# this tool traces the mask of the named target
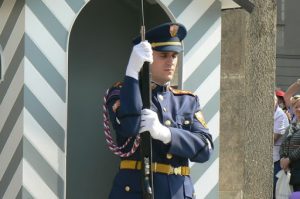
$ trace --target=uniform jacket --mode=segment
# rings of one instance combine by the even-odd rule
[[[209,158],[211,154],[213,146],[212,138],[202,116],[198,97],[189,92],[177,90],[167,86],[156,86],[152,90],[152,96],[151,109],[157,113],[161,123],[168,127],[171,132],[171,141],[168,145],[160,141],[152,139],[153,154],[152,161],[154,162],[172,165],[174,167],[185,166],[189,166],[189,160],[193,162],[206,162]],[[118,145],[122,146],[128,137],[134,137],[138,134],[140,126],[140,115],[142,108],[142,103],[138,81],[130,77],[126,76],[123,84],[116,84],[110,91],[108,95],[107,105],[108,107],[111,121],[116,133]],[[174,199],[195,198],[193,185],[190,176],[171,175],[154,173],[154,187],[155,199]],[[110,195],[110,199],[141,199],[141,172],[138,170],[125,170],[121,169],[116,175]],[[121,159],[140,160],[139,149],[132,156]],[[129,151],[132,146],[131,142],[123,151]]]

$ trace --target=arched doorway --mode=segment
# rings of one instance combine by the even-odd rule
[[[99,1],[93,0],[86,5],[77,18],[70,33],[68,65],[68,126],[67,149],[67,189],[66,193],[68,198],[107,198],[111,187],[112,181],[118,167],[118,163],[119,159],[108,150],[103,132],[102,117],[102,110],[103,96],[107,88],[117,81],[122,81],[131,49],[131,40],[139,33],[141,18],[140,2],[128,0],[120,1],[116,0],[104,1]],[[158,4],[153,1],[145,1],[144,3],[146,28],[164,22],[171,21],[165,12]]]

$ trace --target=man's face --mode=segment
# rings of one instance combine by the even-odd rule
[[[151,66],[152,80],[157,83],[161,85],[163,85],[168,82],[172,79],[175,72],[176,67],[178,59],[178,53],[176,52],[161,52],[153,50],[153,62]]]

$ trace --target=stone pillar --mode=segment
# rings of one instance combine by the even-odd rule
[[[273,162],[272,158],[273,136],[274,95],[276,59],[276,1],[266,1],[254,0],[255,7],[256,6],[252,14],[247,16],[246,24],[245,57],[245,101],[244,99],[245,115],[244,150],[245,150],[244,169],[244,198],[250,199],[257,198],[272,198],[273,178]]]
[[[245,112],[244,108],[245,90],[245,70],[244,57],[243,53],[245,48],[245,37],[246,33],[245,20],[245,11],[238,9],[234,9],[232,10],[226,10],[222,11],[222,41],[221,64],[221,87],[220,128],[220,199],[238,199],[242,198],[243,194],[244,158],[244,146],[243,144],[245,128]]]
[[[271,1],[267,2],[258,0],[253,2],[256,6],[251,15],[242,9],[224,10],[222,13],[222,52],[221,75],[221,117],[220,138],[221,144],[220,157],[220,198],[225,199],[242,198],[251,199],[272,198],[273,172],[272,150],[273,140],[272,134],[273,124],[273,99],[275,68],[275,52],[276,47],[275,40],[275,27],[276,7],[275,2]]]

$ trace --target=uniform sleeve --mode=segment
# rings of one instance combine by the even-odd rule
[[[129,137],[137,135],[140,127],[140,118],[142,107],[142,102],[140,94],[139,85],[138,81],[130,77],[125,76],[124,82],[122,86],[119,90],[118,94],[110,96],[107,104],[111,121],[115,130],[123,137]],[[111,93],[115,92],[117,91],[112,90]]]
[[[287,134],[288,136],[291,126],[290,124],[285,131],[285,134],[283,136],[283,140],[280,146],[280,148],[279,152],[280,158],[282,158],[287,157],[288,151],[287,152],[288,147],[287,147],[289,144],[287,138]]]
[[[195,108],[193,112],[193,121],[190,130],[187,130],[179,128],[170,127],[172,140],[171,140],[169,152],[176,155],[189,159],[194,162],[206,162],[210,157],[213,150],[213,144],[212,137],[209,131],[203,118],[201,119],[199,114],[201,113],[200,105],[196,96],[195,101]]]

